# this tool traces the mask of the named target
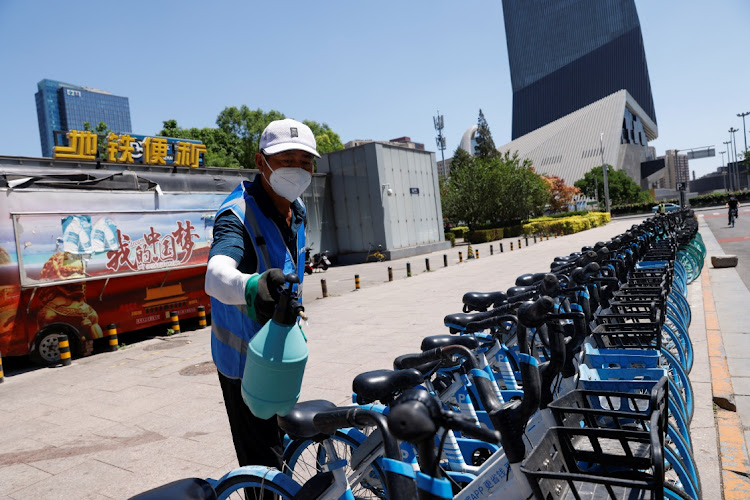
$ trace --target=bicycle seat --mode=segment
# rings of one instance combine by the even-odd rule
[[[545,277],[546,273],[526,273],[516,278],[515,285],[520,286],[528,286],[532,285],[537,282],[540,281]]]
[[[293,439],[311,439],[314,441],[321,441],[327,438],[328,436],[319,432],[313,424],[313,419],[316,414],[320,412],[336,409],[336,405],[331,402],[324,400],[311,400],[296,404],[287,416],[278,416],[277,421],[280,428]]]
[[[468,324],[481,318],[486,316],[486,313],[482,312],[476,312],[472,313],[457,313],[446,315],[444,318],[444,325],[451,328],[451,333],[457,333],[465,329]]]
[[[536,286],[516,286],[510,287],[507,291],[508,297],[512,297],[526,293],[531,291],[536,290]]]
[[[425,351],[440,347],[443,347],[451,345],[461,345],[466,347],[469,349],[474,349],[478,347],[478,343],[476,339],[472,337],[466,336],[438,335],[437,335],[424,338],[421,344],[421,350]]]
[[[187,478],[178,480],[147,491],[130,498],[130,500],[160,500],[172,498],[183,500],[215,500],[217,497],[215,490],[205,479],[197,478]]]
[[[424,377],[420,371],[416,369],[411,368],[400,370],[378,370],[362,373],[355,377],[352,385],[354,394],[357,394],[357,404],[368,404],[377,401],[386,404],[392,400],[396,395],[402,391],[416,386],[420,384],[424,381]]]
[[[558,256],[554,257],[553,262],[565,262],[572,261],[578,258],[581,255],[571,254],[570,255],[562,256]]]
[[[474,310],[485,310],[491,306],[496,307],[507,300],[507,295],[501,291],[496,291],[487,293],[479,292],[469,292],[463,295],[462,301],[465,305]],[[465,306],[464,312],[469,312]]]

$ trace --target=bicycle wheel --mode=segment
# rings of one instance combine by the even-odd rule
[[[344,469],[354,496],[359,499],[376,498],[386,498],[384,487],[384,474],[378,462],[373,462],[362,470],[351,468],[352,458],[352,452],[365,440],[364,433],[360,439],[340,430],[330,437],[339,459],[344,459],[348,462]],[[307,440],[293,440],[287,446],[284,451],[285,474],[304,484],[312,477],[321,472],[326,461],[326,451],[322,444]]]
[[[232,499],[243,500],[241,499],[266,500],[278,498],[285,499],[292,499],[298,492],[301,486],[292,479],[275,469],[262,466],[249,466],[236,469],[230,472],[217,481],[214,487],[216,491],[218,500]]]

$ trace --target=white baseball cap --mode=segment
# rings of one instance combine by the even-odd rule
[[[260,148],[263,153],[268,155],[272,155],[290,150],[301,150],[312,154],[317,157],[321,157],[316,148],[316,140],[310,128],[306,125],[298,121],[291,119],[280,120],[272,121],[265,129],[262,134],[260,140]]]

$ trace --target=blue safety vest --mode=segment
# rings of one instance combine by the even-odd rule
[[[296,273],[302,281],[304,275],[305,255],[305,228],[303,223],[297,231],[297,262],[295,263],[276,224],[262,213],[255,200],[247,191],[250,186],[250,182],[244,181],[227,197],[217,212],[216,217],[225,211],[230,210],[242,221],[255,249],[258,263],[256,273],[260,274],[268,269],[275,268],[282,269],[285,274]],[[227,305],[211,296],[211,344],[213,360],[220,372],[228,378],[241,379],[244,371],[248,343],[263,325],[248,317],[246,305]],[[301,284],[296,287],[301,300]]]

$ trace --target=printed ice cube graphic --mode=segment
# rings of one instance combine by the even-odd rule
[[[91,237],[92,241],[92,248],[94,252],[100,252],[117,250],[119,246],[117,239],[117,228],[114,222],[109,217],[105,217],[97,220],[94,224]]]

